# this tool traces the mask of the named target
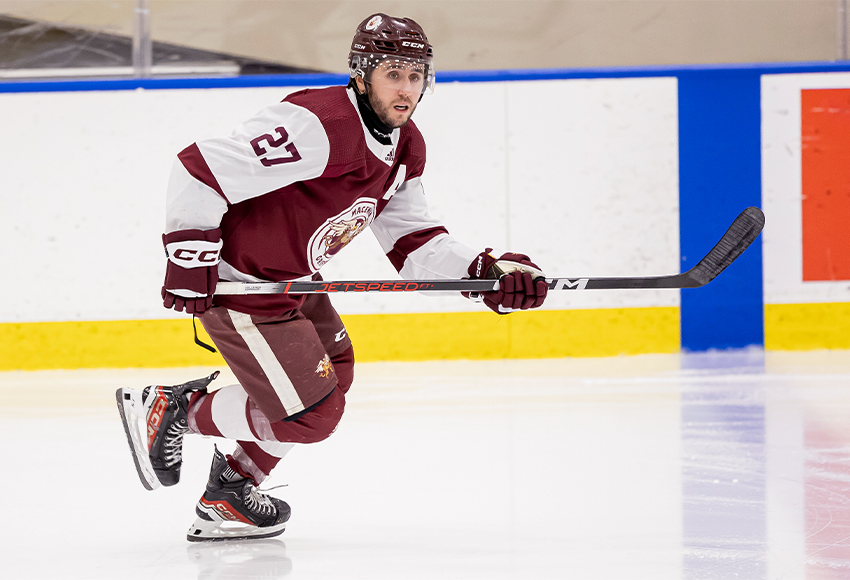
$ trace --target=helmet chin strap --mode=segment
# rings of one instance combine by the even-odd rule
[[[354,90],[358,107],[365,124],[375,138],[384,145],[388,145],[392,143],[390,135],[394,129],[388,126],[382,121],[372,107],[368,95],[368,88],[369,84],[364,80],[364,92],[361,93],[354,78],[358,77],[350,77],[348,86],[353,88]]]

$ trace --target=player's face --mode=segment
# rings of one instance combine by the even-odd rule
[[[370,103],[381,121],[389,127],[396,128],[403,126],[410,118],[419,100],[425,82],[424,69],[423,65],[396,61],[388,61],[375,68],[370,76],[370,87],[369,95]]]

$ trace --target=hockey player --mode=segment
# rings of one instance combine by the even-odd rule
[[[240,383],[211,391],[206,388],[216,375],[174,387],[154,386],[141,391],[119,389],[118,403],[141,482],[149,489],[179,482],[184,434],[193,433],[236,440],[236,451],[226,457],[216,449],[207,486],[196,507],[197,519],[188,532],[188,540],[270,537],[282,533],[290,514],[289,505],[256,489],[294,444],[319,442],[331,434],[340,420],[353,375],[354,357],[351,342],[327,295],[213,296],[217,280],[252,282],[319,279],[318,270],[356,236],[369,227],[393,265],[404,278],[501,278],[500,291],[483,294],[483,303],[500,314],[541,306],[548,291],[541,272],[526,255],[510,253],[498,257],[467,247],[449,235],[445,227],[428,214],[421,179],[425,165],[425,144],[411,117],[423,95],[433,90],[432,48],[422,28],[411,19],[374,14],[358,25],[349,53],[349,86],[295,92],[239,126],[230,136],[196,142],[178,154],[168,185],[165,247],[168,260],[162,295],[166,307],[197,315]]]

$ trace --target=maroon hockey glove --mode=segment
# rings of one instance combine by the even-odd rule
[[[498,259],[490,254],[491,248],[486,248],[467,269],[472,279],[500,279],[500,287],[499,291],[482,293],[483,301],[490,309],[499,314],[505,314],[518,310],[536,308],[542,305],[548,293],[548,289],[543,272],[525,254],[505,253]]]
[[[193,314],[201,315],[212,306],[213,296],[218,278],[217,266],[219,262],[222,244],[220,229],[206,231],[198,230],[182,230],[163,235],[163,241],[168,259],[164,285],[162,289],[164,307]]]

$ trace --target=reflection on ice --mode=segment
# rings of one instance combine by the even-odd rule
[[[334,436],[318,445],[300,447],[288,455],[265,485],[289,484],[277,493],[291,505],[294,513],[281,539],[195,545],[184,541],[206,479],[213,439],[186,438],[181,484],[149,493],[139,484],[113,404],[115,388],[178,383],[211,372],[204,369],[0,373],[0,436],[7,451],[7,475],[0,484],[6,498],[5,513],[10,524],[0,534],[5,578],[168,579],[279,578],[413,579],[454,578],[698,579],[712,578],[832,580],[850,578],[850,352],[776,353],[748,350],[697,354],[562,360],[360,364],[342,423]]]
[[[819,580],[844,579],[850,577],[850,408],[845,399],[843,403],[835,402],[831,405],[812,409],[806,415],[804,430],[805,459],[804,461],[806,578]]]
[[[188,559],[198,568],[197,580],[215,580],[245,578],[262,578],[271,580],[288,576],[292,570],[292,562],[286,555],[286,547],[283,541],[275,539],[261,539],[250,541],[192,543],[187,546]]]
[[[764,362],[760,352],[743,352],[727,357],[714,353],[685,357],[686,369],[699,369],[701,378],[713,377],[711,381],[697,379],[683,383],[681,395],[682,439],[684,578],[764,578],[766,573],[765,398],[763,374]],[[726,383],[723,378],[733,374],[735,379]]]

